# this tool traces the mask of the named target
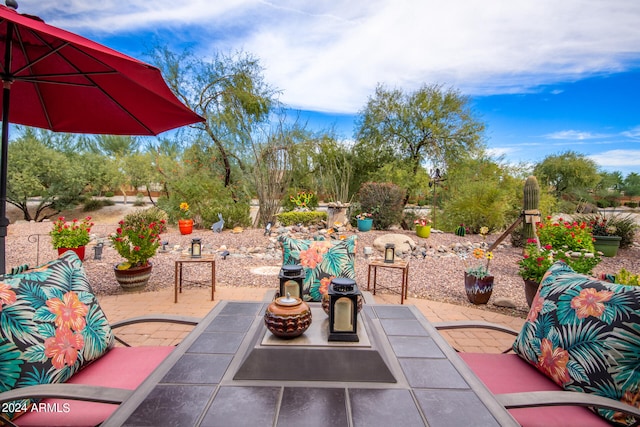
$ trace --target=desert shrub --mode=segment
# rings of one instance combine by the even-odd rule
[[[136,196],[136,198],[133,205],[137,207],[145,206],[144,194],[138,193]]]
[[[214,223],[219,221],[218,213],[222,214],[222,216],[225,222],[224,227],[228,229],[236,227],[251,227],[250,206],[249,201],[240,201],[234,202],[229,199],[229,203],[224,204],[220,203],[220,200],[211,200],[199,209],[203,227],[209,227]]]
[[[638,207],[638,203],[636,202],[625,202],[625,206],[634,209]]]
[[[391,225],[399,224],[402,219],[404,206],[403,201],[405,195],[405,191],[395,184],[389,183],[385,183],[365,182],[360,188],[358,195],[358,200],[360,204],[362,212],[368,212],[373,214],[373,228],[383,230],[389,229]]]
[[[116,203],[111,200],[97,199],[89,199],[84,202],[83,207],[83,211],[88,212],[95,211],[100,209],[103,207],[116,205],[114,204]]]
[[[279,222],[284,226],[288,226],[298,224],[309,225],[313,224],[317,224],[327,220],[328,215],[326,212],[316,211],[291,211],[277,214],[276,216]]]
[[[104,196],[107,197],[114,197],[114,192],[112,191],[108,191],[106,192],[105,192]]]
[[[512,246],[515,247],[521,248],[525,247],[526,239],[524,236],[524,231],[522,226],[520,226],[515,228],[512,232],[510,237]]]
[[[633,216],[628,214],[613,213],[609,214],[605,213],[601,213],[583,214],[574,216],[574,220],[590,224],[599,223],[604,221],[610,227],[615,227],[615,231],[611,234],[621,237],[620,246],[622,248],[628,248],[633,242],[638,226],[635,222]]]

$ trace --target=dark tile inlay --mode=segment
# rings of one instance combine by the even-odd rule
[[[378,306],[374,308],[375,312],[377,313],[377,317],[384,319],[415,319],[413,312],[407,307],[400,307],[389,305],[391,306]]]
[[[187,351],[193,353],[209,353],[234,354],[238,349],[244,337],[244,333],[228,332],[213,332],[211,333],[205,333],[201,334]]]
[[[251,303],[233,302],[229,302],[221,311],[219,315],[251,316],[256,316],[262,308],[263,304],[259,303]]]
[[[181,426],[194,425],[215,390],[215,386],[173,385],[157,385],[126,422],[124,426]]]
[[[184,354],[176,363],[170,371],[166,374],[160,383],[198,384],[215,384],[219,383],[233,357],[232,355],[198,354]]]
[[[448,359],[425,359],[405,358],[398,360],[410,385],[414,388],[432,388],[455,389],[469,389],[468,385]]]
[[[251,427],[273,426],[276,410],[276,406],[280,392],[280,387],[263,387],[244,386],[240,387],[221,387],[216,395],[214,400],[200,425],[208,427],[232,427],[236,426],[240,427],[253,426]]]
[[[385,331],[388,336],[394,335],[407,336],[429,336],[428,332],[424,328],[417,320],[393,319],[381,319],[381,323]]]
[[[404,336],[390,336],[389,339],[391,345],[397,357],[401,358],[404,357],[440,358],[445,358],[445,356],[432,338],[426,337]]]
[[[277,427],[299,426],[303,425],[306,427],[323,427],[328,426],[335,427],[348,426],[345,396],[345,390],[340,388],[309,388],[287,387],[284,390],[279,416],[277,422]]]
[[[424,422],[409,390],[403,389],[348,389],[351,406],[353,422],[354,426],[378,427],[403,426],[423,426]]]
[[[499,424],[476,395],[472,391],[462,390],[415,390],[414,393],[419,405],[426,417],[430,427],[466,427],[471,425],[476,426],[498,426]]]
[[[256,316],[231,316],[219,315],[206,327],[205,332],[244,332],[248,331]]]

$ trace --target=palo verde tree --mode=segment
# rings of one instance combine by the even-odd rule
[[[265,83],[262,74],[262,68],[257,59],[248,54],[240,53],[233,55],[214,54],[210,59],[204,60],[187,51],[177,55],[165,47],[155,47],[150,54],[152,60],[161,70],[170,88],[183,103],[206,119],[203,123],[195,124],[190,126],[206,135],[208,142],[198,135],[196,139],[213,147],[216,152],[215,161],[220,163],[223,171],[223,186],[228,187],[242,180],[242,176],[233,177],[234,170],[244,174],[249,172],[245,161],[251,158],[251,134],[269,118],[269,114],[276,101],[274,97],[277,92]]]
[[[410,176],[419,176],[418,170],[428,163],[446,169],[448,163],[466,157],[482,148],[482,137],[485,125],[475,118],[469,104],[469,99],[453,89],[445,89],[440,85],[424,85],[414,92],[407,93],[400,89],[389,89],[379,84],[374,95],[370,97],[358,120],[354,150],[358,159],[356,175],[363,181],[371,179],[383,166],[393,163],[395,168],[405,169]],[[411,192],[419,188],[421,184],[420,180],[407,185],[409,192],[405,198],[405,202]]]

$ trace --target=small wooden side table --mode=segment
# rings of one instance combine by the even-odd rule
[[[187,255],[183,255],[175,261],[175,296],[174,303],[178,303],[178,292],[182,293],[182,288],[183,276],[182,274],[183,264],[188,263],[211,263],[211,300],[214,301],[215,285],[215,255],[211,254],[204,254],[198,258]]]
[[[409,262],[402,260],[395,260],[394,263],[385,263],[384,260],[372,260],[368,266],[368,272],[367,291],[369,291],[372,279],[372,272],[373,274],[373,295],[376,295],[377,277],[377,269],[381,268],[400,269],[402,274],[400,294],[401,298],[399,303],[403,304],[408,295],[408,280]],[[380,287],[397,293],[397,290],[388,287],[380,286]]]

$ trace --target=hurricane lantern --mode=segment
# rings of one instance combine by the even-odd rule
[[[191,242],[191,257],[194,258],[200,258],[202,255],[202,245],[201,238],[193,238]]]
[[[358,312],[357,307],[358,299],[360,292],[354,280],[347,278],[333,278],[330,284],[328,292],[329,298],[329,341],[359,342],[357,330],[357,318]]]
[[[302,299],[303,295],[303,284],[305,277],[305,275],[303,267],[299,265],[283,265],[280,271],[279,276],[280,283],[279,290],[279,295],[284,296],[288,295]]]
[[[387,263],[394,263],[395,259],[395,245],[392,243],[387,243],[385,246],[384,258],[384,262]]]

